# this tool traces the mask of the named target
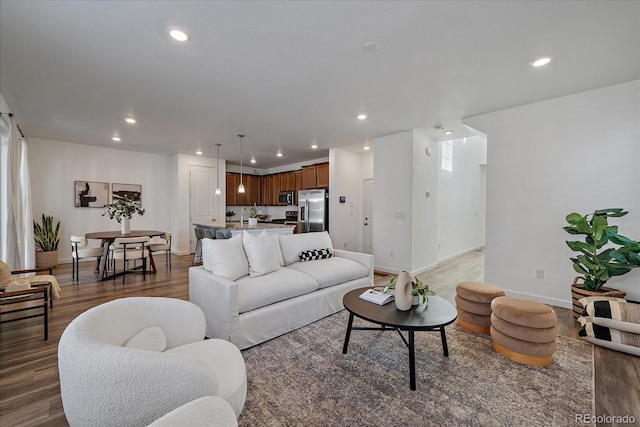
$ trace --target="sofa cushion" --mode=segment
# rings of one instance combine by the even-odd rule
[[[326,259],[295,263],[286,267],[298,271],[315,279],[318,283],[320,288],[324,288],[368,276],[369,274],[369,268],[355,261],[339,257],[334,257]]]
[[[278,262],[280,267],[284,266],[284,261],[281,249],[280,247],[279,234],[269,233],[268,234],[268,235],[272,242],[273,246],[273,250],[275,251]]]
[[[324,249],[320,249],[305,251],[300,253],[299,256],[300,261],[304,262],[314,260],[326,259],[332,257],[332,250],[328,248]]]
[[[318,289],[318,282],[313,278],[307,275],[291,269],[284,267],[268,274],[255,278],[248,276],[243,277],[236,281],[238,290],[238,301],[239,313],[246,312],[281,301],[312,292]]]
[[[287,266],[294,263],[299,262],[299,254],[306,251],[327,248],[333,250],[331,239],[327,232],[313,232],[311,233],[284,235],[280,235],[280,246],[284,260],[284,265]]]
[[[202,239],[202,248],[203,268],[208,271],[214,274],[233,281],[245,275],[249,274],[249,266],[242,242],[242,234],[238,234],[229,239]]]
[[[249,264],[249,275],[252,277],[258,277],[276,270],[280,267],[279,262],[272,240],[265,230],[259,234],[253,234],[245,231],[243,238],[243,245]]]

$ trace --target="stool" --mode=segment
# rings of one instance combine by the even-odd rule
[[[524,364],[534,366],[549,366],[552,362],[552,356],[556,348],[557,326],[557,316],[554,310],[543,304],[533,301],[509,297],[498,297],[491,302],[492,311],[490,332],[493,342],[493,348],[501,355],[511,360]]]
[[[494,298],[505,295],[503,291],[498,287],[490,284],[477,282],[462,282],[457,285],[455,301],[458,314],[457,323],[460,327],[473,332],[489,335],[490,331],[492,310],[491,303]]]

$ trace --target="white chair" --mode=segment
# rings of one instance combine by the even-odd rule
[[[98,264],[103,254],[103,247],[91,248],[87,247],[88,245],[87,237],[80,235],[75,235],[70,238],[72,249],[72,278],[79,279],[79,259],[96,257]]]
[[[225,340],[215,339],[204,340],[205,330],[205,318],[201,309],[194,304],[183,300],[153,297],[135,297],[118,299],[87,310],[72,321],[62,334],[58,349],[58,359],[61,395],[65,414],[70,426],[142,426],[147,425],[187,403],[205,396],[219,396],[226,400],[237,416],[241,413],[246,397],[247,384],[246,369],[242,355],[236,346]]]
[[[229,404],[222,398],[215,396],[206,396],[188,403],[170,412],[152,423],[147,427],[180,427],[185,426],[204,427],[209,426],[214,427],[237,427],[238,425],[235,413]]]
[[[161,237],[161,241],[159,242],[152,239],[150,243],[150,251],[153,253],[161,252],[165,252],[165,256],[166,266],[167,264],[171,270],[171,232],[165,232]]]
[[[113,263],[114,275],[114,279],[117,272],[117,260],[123,260],[123,269],[122,273],[123,279],[123,285],[125,282],[125,276],[127,272],[133,272],[133,269],[127,269],[127,267],[132,260],[134,263],[134,269],[136,266],[136,261],[140,260],[142,263],[142,267],[143,279],[146,280],[147,260],[149,256],[149,249],[150,237],[132,237],[128,238],[116,238],[110,248],[110,256]]]

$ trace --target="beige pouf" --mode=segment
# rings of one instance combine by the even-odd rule
[[[458,314],[457,321],[458,325],[463,328],[473,332],[485,334],[490,334],[491,319],[491,303],[494,298],[505,295],[503,291],[498,287],[490,284],[477,282],[463,282],[457,285],[455,301]]]
[[[497,297],[491,303],[492,310],[490,331],[493,341],[493,348],[500,354],[507,358],[523,364],[535,366],[546,366],[552,363],[552,356],[556,348],[557,326],[557,316],[554,310],[543,304],[533,301],[509,297]]]

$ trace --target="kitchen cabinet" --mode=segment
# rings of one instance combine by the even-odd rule
[[[260,177],[255,175],[245,175],[246,181],[245,183],[247,199],[247,205],[251,206],[255,204],[257,205],[261,204],[260,195]]]
[[[329,163],[323,163],[316,166],[316,170],[317,174],[317,188],[329,188]]]
[[[297,194],[297,190],[301,190],[304,189],[303,184],[303,177],[302,170],[300,170],[294,172],[295,178],[295,189]]]
[[[328,188],[329,186],[329,163],[323,163],[318,165],[306,166],[302,168],[302,183],[303,189]]]
[[[237,190],[239,178],[239,175],[234,173],[226,173],[226,206],[232,206],[237,205]]]
[[[267,206],[271,206],[271,197],[269,177],[267,176],[260,176],[260,205]]]
[[[281,190],[281,174],[270,175],[271,180],[270,181],[270,186],[271,198],[270,196],[271,205],[275,206],[279,205],[279,199],[278,201],[279,194]]]
[[[286,172],[279,174],[281,177],[281,186],[280,191],[294,191],[295,189],[295,176],[293,171],[291,172]]]

